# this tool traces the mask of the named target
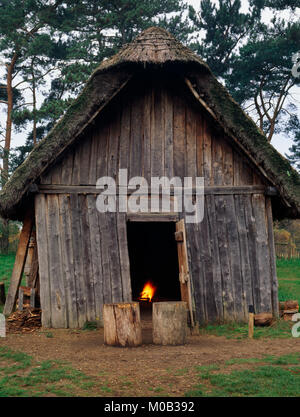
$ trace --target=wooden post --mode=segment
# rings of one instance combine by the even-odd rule
[[[170,345],[178,345],[186,343],[187,327],[187,302],[177,301],[179,302],[159,302],[153,303],[153,344]]]
[[[3,314],[7,316],[12,313],[15,305],[18,289],[21,281],[22,275],[24,268],[29,241],[31,234],[33,223],[33,213],[30,211],[28,211],[25,216],[19,242],[14,265],[11,278],[10,285],[7,296],[6,301],[3,312]]]
[[[113,346],[121,346],[123,347],[128,346],[132,347],[142,345],[142,337],[140,315],[140,307],[138,302],[131,302],[129,303],[122,303],[104,304],[103,308],[104,340],[105,344]]]
[[[18,296],[18,309],[19,311],[23,311],[24,295],[24,293],[23,288],[19,287]]]
[[[5,291],[5,286],[4,282],[0,282],[0,304],[5,304],[5,298],[6,300]]]
[[[248,333],[248,337],[252,339],[254,334],[254,309],[253,305],[250,305],[249,308],[249,316]]]

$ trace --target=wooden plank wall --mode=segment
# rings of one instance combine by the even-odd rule
[[[218,130],[200,108],[187,98],[178,81],[148,77],[147,82],[135,80],[126,91],[120,94],[80,141],[64,155],[63,159],[48,171],[41,179],[41,184],[78,185],[95,185],[97,178],[108,175],[116,178],[118,168],[128,168],[128,176],[143,176],[150,182],[150,176],[205,176],[205,185],[250,185],[263,183],[261,178],[244,156],[230,145],[230,141]],[[96,212],[94,195],[44,195],[36,196],[36,216],[40,266],[41,292],[44,325],[56,327],[79,327],[86,321],[101,317],[101,310],[104,302],[131,300],[131,290],[126,231],[126,215],[100,214]],[[263,194],[238,195],[206,195],[205,200],[205,219],[199,225],[187,224],[187,239],[196,318],[199,322],[247,319],[248,304],[253,304],[256,312],[269,311],[277,312],[277,286],[270,201]]]
[[[104,303],[131,301],[131,288],[127,285],[130,281],[126,234],[126,220],[124,215],[108,214],[100,214],[95,209],[96,199],[95,195],[46,195],[40,194],[36,196],[36,219],[41,291],[42,319],[43,327],[70,328],[82,327],[86,321],[102,321],[102,307]]]

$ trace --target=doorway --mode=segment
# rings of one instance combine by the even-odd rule
[[[155,287],[155,291],[152,301],[177,301],[181,300],[181,294],[179,278],[178,256],[177,243],[175,239],[176,222],[129,222],[127,224],[128,253],[129,252],[132,299],[138,301],[146,283],[149,282]]]

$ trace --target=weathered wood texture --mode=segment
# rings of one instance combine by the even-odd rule
[[[104,304],[103,309],[104,335],[104,343],[111,346],[133,347],[142,345],[142,335],[140,315],[140,307],[138,302],[132,302],[130,303],[122,303]]]
[[[215,129],[215,122],[210,121],[200,109],[198,104],[189,100],[178,84],[174,87],[174,81],[154,79],[148,78],[147,83],[135,81],[122,93],[116,99],[103,113],[92,128],[88,129],[84,138],[80,140],[76,146],[71,148],[57,164],[41,178],[41,184],[86,185],[95,185],[98,178],[107,174],[117,179],[117,169],[128,168],[128,177],[143,176],[149,181],[151,176],[183,177],[196,175],[205,177],[205,185],[250,185],[258,183],[251,164],[248,160],[230,145],[230,140]]]
[[[26,213],[23,224],[23,226],[20,237],[14,265],[11,277],[9,290],[6,299],[5,305],[3,310],[3,314],[8,316],[12,313],[14,308],[18,291],[19,286],[21,281],[26,259],[30,237],[31,235],[33,224],[33,216],[31,211]]]
[[[131,301],[131,295],[128,254],[126,238],[126,219],[124,215],[110,214],[100,214],[96,209],[96,196],[92,195],[85,196],[69,195],[40,195],[36,196],[35,204],[39,263],[40,290],[42,313],[42,322],[45,327],[71,328],[82,327],[86,321],[97,321],[102,322],[102,311],[104,303]]]
[[[77,192],[76,188],[64,193],[45,189],[36,198],[36,214],[43,325],[70,327],[80,326],[87,320],[102,318],[102,307],[104,303],[131,301],[131,292],[125,214],[99,214],[96,209],[93,189],[99,177],[109,175],[118,181],[117,172],[119,168],[128,168],[128,178],[134,176],[144,176],[150,184],[150,176],[204,176],[206,186],[219,187],[205,196],[205,210],[203,223],[187,225],[186,231],[192,294],[196,320],[200,322],[248,319],[248,305],[253,304],[256,312],[277,312],[277,284],[274,251],[270,198],[264,196],[263,191],[242,187],[267,185],[250,161],[216,126],[210,117],[193,97],[188,95],[178,81],[148,77],[147,83],[133,80],[95,121],[79,141],[66,152],[61,160],[41,178],[41,185],[64,186],[87,186],[85,192]],[[222,191],[224,186],[237,188],[236,190]]]
[[[157,302],[153,303],[153,344],[170,345],[180,345],[186,343],[187,329],[187,322],[188,310],[187,303],[182,301],[178,302]]]
[[[248,321],[248,305],[254,305],[255,313],[268,312],[278,315],[278,303],[276,269],[273,244],[273,231],[271,225],[269,201],[262,195],[247,196],[243,195],[227,196],[210,196],[205,196],[205,209],[204,220],[199,224],[186,224],[190,267],[197,320],[201,323],[212,321]]]

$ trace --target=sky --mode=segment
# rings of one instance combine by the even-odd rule
[[[284,155],[289,153],[289,148],[291,147],[292,141],[284,135],[280,134],[281,135],[274,135],[272,140],[272,144],[278,151]],[[12,147],[20,146],[24,144],[27,133],[24,130],[22,133],[18,133],[14,132],[12,139]],[[1,105],[0,108],[0,120],[1,126],[4,126],[5,116],[4,110],[5,106]],[[186,2],[194,7],[198,12],[199,8],[200,0],[186,0]],[[299,106],[299,115],[300,113],[300,88],[293,90],[294,97],[298,100]],[[246,12],[248,8],[248,0],[241,0],[242,6],[242,11]],[[272,13],[266,12],[263,17],[263,21],[268,21],[272,17]],[[42,101],[43,97],[42,95],[38,95],[38,103]],[[284,16],[288,18],[288,15]],[[216,2],[218,0],[213,0]],[[1,66],[0,69],[1,72]]]

